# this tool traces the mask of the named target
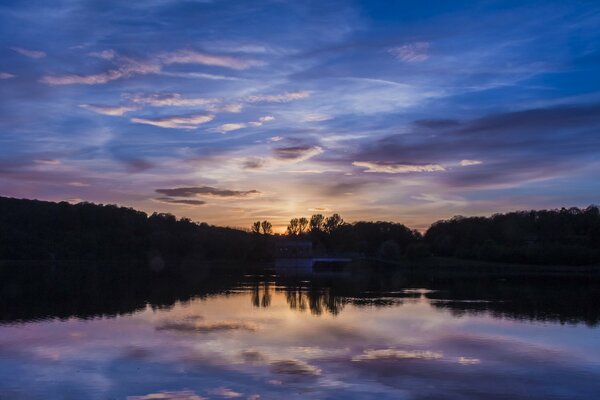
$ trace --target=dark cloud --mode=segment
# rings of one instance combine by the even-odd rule
[[[265,164],[265,160],[260,158],[249,158],[245,160],[244,160],[242,164],[242,168],[251,170],[254,169],[258,169],[262,168]]]
[[[298,161],[305,160],[314,156],[322,152],[322,148],[318,146],[310,145],[300,145],[298,146],[280,147],[273,150],[275,157],[282,160],[293,161]]]
[[[468,121],[460,122],[443,119],[416,121],[413,132],[388,136],[372,144],[364,146],[353,156],[352,162],[373,163],[440,164],[446,168],[446,172],[440,173],[436,179],[453,186],[475,187],[490,184],[511,184],[536,179],[549,178],[587,166],[597,155],[600,144],[600,104],[574,105],[496,114]],[[477,165],[459,166],[460,160],[480,160]],[[423,129],[427,129],[429,134],[423,134]]]
[[[261,193],[256,190],[241,191],[237,190],[222,189],[206,186],[201,187],[186,187],[167,189],[156,189],[156,192],[167,196],[180,197],[187,197],[204,196],[228,198],[237,197],[246,197],[250,195],[259,194]]]
[[[156,201],[164,203],[182,205],[186,205],[195,206],[202,205],[206,204],[206,202],[201,200],[185,199],[177,199],[169,197],[158,197],[160,198],[155,198]]]

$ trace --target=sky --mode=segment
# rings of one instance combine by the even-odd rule
[[[145,2],[56,0],[6,1],[0,2],[0,195],[56,201],[111,203],[152,212],[167,212],[212,224],[247,228],[255,220],[270,220],[280,232],[290,218],[337,212],[347,221],[394,220],[421,231],[437,220],[459,215],[487,215],[514,210],[581,206],[600,203],[600,5],[595,1],[308,1],[150,0]]]

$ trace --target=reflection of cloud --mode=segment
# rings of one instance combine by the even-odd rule
[[[206,203],[207,202],[201,200],[185,199],[177,199],[169,197],[161,197],[153,199],[155,200],[155,201],[163,203],[181,205],[194,206],[205,205]]]
[[[206,400],[206,398],[198,395],[192,391],[185,390],[183,391],[178,391],[170,392],[166,391],[139,396],[128,396],[126,400],[190,400]]]
[[[472,365],[479,364],[481,363],[480,359],[476,358],[472,358],[462,357],[463,356],[459,357],[458,362],[459,363],[463,365]]]
[[[99,105],[85,104],[81,104],[80,107],[100,114],[112,116],[121,116],[129,112],[137,110],[139,108],[128,106],[109,106]]]
[[[215,395],[220,396],[227,398],[236,398],[241,397],[244,395],[242,393],[236,392],[228,388],[222,387],[214,389],[210,392]]]
[[[267,359],[266,355],[259,351],[255,350],[246,350],[241,353],[241,356],[244,362],[251,363],[262,363],[266,361]]]
[[[421,62],[427,60],[429,57],[428,52],[430,45],[428,42],[414,42],[390,49],[389,52],[391,54],[396,58],[402,61],[411,63],[416,62]]]
[[[417,172],[430,172],[443,171],[446,169],[439,164],[414,164],[400,163],[376,161],[354,161],[351,165],[367,168],[364,172],[371,173],[386,173],[393,174]]]
[[[163,128],[184,129],[195,129],[200,125],[209,122],[214,119],[214,115],[201,114],[196,115],[186,116],[171,116],[156,118],[132,118],[131,121],[137,123],[151,125]]]
[[[250,195],[260,194],[260,192],[256,190],[241,191],[237,190],[222,189],[206,186],[201,187],[186,187],[167,189],[156,189],[156,192],[167,196],[184,197],[204,196],[225,198],[232,197],[246,197]]]
[[[413,359],[429,360],[440,359],[443,357],[443,353],[439,352],[414,350],[379,349],[381,350],[366,350],[360,355],[352,357],[352,361],[357,361],[388,360]]]
[[[291,360],[284,360],[278,361],[271,363],[271,368],[273,372],[281,374],[300,375],[320,375],[321,370],[303,361],[299,360],[289,359]]]
[[[482,164],[482,161],[477,160],[473,160],[463,159],[465,160],[461,160],[460,163],[461,166],[469,166]]]
[[[166,322],[156,327],[156,329],[160,331],[164,330],[168,331],[185,332],[208,333],[222,331],[242,330],[251,331],[257,331],[258,325],[244,322],[228,321],[220,321],[222,322],[204,323],[180,322]]]
[[[270,95],[258,95],[248,96],[245,100],[251,103],[265,102],[268,103],[284,103],[305,98],[310,96],[310,91],[297,91],[295,92],[285,92],[280,94]]]
[[[22,55],[30,58],[37,59],[46,57],[46,53],[42,51],[27,49],[19,47],[11,47],[11,49],[18,53]]]

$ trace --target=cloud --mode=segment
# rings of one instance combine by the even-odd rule
[[[210,393],[219,396],[227,398],[238,398],[243,396],[243,394],[224,387],[220,387],[210,391]]]
[[[285,92],[280,94],[270,95],[254,95],[246,97],[246,101],[250,103],[258,103],[262,102],[269,103],[284,103],[309,97],[311,93],[308,91],[297,91],[295,92]]]
[[[460,165],[463,166],[470,166],[482,164],[482,161],[477,160],[473,160],[465,159],[460,161]]]
[[[260,194],[260,192],[256,190],[241,191],[237,190],[220,189],[207,186],[201,187],[185,187],[169,189],[156,189],[156,192],[167,196],[180,197],[189,197],[202,196],[222,198],[242,198],[247,196]]]
[[[274,117],[270,116],[259,117],[258,121],[253,121],[246,123],[229,123],[223,124],[217,127],[209,129],[211,131],[225,133],[249,127],[250,126],[254,127],[258,127],[262,126],[266,122],[274,120]]]
[[[395,58],[408,63],[421,62],[427,60],[429,57],[428,53],[430,46],[430,42],[415,42],[411,43],[389,49],[388,52],[394,56]]]
[[[380,349],[378,350],[365,350],[362,354],[352,357],[352,361],[359,362],[365,361],[388,360],[403,360],[407,359],[430,360],[442,359],[444,353],[431,351],[413,350]]]
[[[164,107],[168,106],[175,107],[191,107],[211,105],[212,104],[221,102],[221,99],[209,98],[184,98],[178,93],[156,93],[152,94],[129,94],[125,95],[126,99],[134,103],[148,105],[156,107]]]
[[[196,206],[205,205],[206,203],[207,202],[201,200],[185,199],[177,199],[169,197],[160,197],[154,199],[155,201],[168,204],[184,205],[189,206]]]
[[[245,123],[226,123],[214,128],[209,129],[216,132],[225,133],[245,128],[249,125]]]
[[[198,395],[195,392],[187,390],[181,391],[163,391],[140,396],[128,396],[126,400],[207,400],[206,398]]]
[[[592,103],[533,109],[492,114],[469,120],[428,119],[415,122],[413,128],[401,133],[388,136],[374,142],[364,144],[354,154],[347,157],[348,162],[355,160],[368,160],[380,164],[396,164],[396,159],[401,158],[405,164],[462,165],[455,160],[482,161],[478,166],[469,165],[450,169],[439,178],[439,184],[456,188],[507,188],[534,181],[573,175],[577,171],[589,167],[597,158],[597,150],[600,145],[600,137],[597,133],[600,128],[600,103]],[[428,128],[427,134],[423,134],[423,128]]]
[[[20,54],[27,57],[35,59],[38,59],[46,57],[46,53],[42,51],[27,49],[19,47],[11,47],[11,49]]]
[[[218,105],[214,104],[208,106],[207,109],[208,110],[212,112],[219,112],[238,113],[242,111],[243,107],[243,105],[239,103],[231,103],[229,104]]]
[[[101,105],[85,104],[81,104],[80,107],[100,114],[112,116],[121,116],[129,112],[134,111],[139,109],[137,107],[127,106],[109,106]]]
[[[372,173],[378,173],[399,174],[417,172],[430,172],[445,171],[445,168],[439,164],[414,164],[400,163],[377,161],[354,161],[352,165],[365,168],[367,169],[363,172]]]
[[[265,65],[263,61],[241,59],[237,57],[210,54],[191,50],[179,50],[172,52],[163,54],[158,57],[165,65],[174,64],[196,64],[212,66],[218,66],[238,70],[243,70],[252,67]]]
[[[266,160],[265,160],[261,158],[248,158],[242,162],[242,168],[245,169],[253,170],[254,169],[259,169],[266,165]]]
[[[275,157],[281,160],[295,162],[303,161],[311,158],[319,154],[323,153],[323,149],[319,146],[313,146],[304,145],[300,146],[294,146],[275,148],[273,151]]]
[[[249,122],[249,125],[256,127],[259,127],[263,125],[264,123],[272,121],[275,119],[273,116],[263,116],[258,119],[258,121]]]
[[[59,165],[61,164],[60,160],[52,159],[37,159],[33,161],[37,164],[44,165]]]
[[[214,115],[206,114],[197,114],[199,115],[181,116],[171,116],[156,118],[132,118],[131,121],[135,123],[151,125],[163,128],[180,129],[195,129],[200,125],[211,121],[214,119]]]
[[[304,116],[302,120],[308,122],[319,122],[329,120],[333,118],[329,115],[325,114],[308,114]]]
[[[156,63],[128,58],[120,58],[118,67],[101,73],[88,75],[73,74],[59,75],[54,76],[52,75],[45,76],[40,79],[40,82],[53,86],[78,84],[93,85],[104,84],[111,81],[129,77],[140,74],[151,74],[161,72],[161,65]]]
[[[291,360],[282,360],[271,363],[271,370],[276,373],[282,374],[299,375],[308,375],[315,376],[320,374],[321,370],[303,361],[299,360],[289,359]]]
[[[114,50],[108,49],[109,50],[104,50],[102,51],[89,53],[89,55],[95,57],[107,60],[111,60],[115,58],[116,54]]]
[[[16,77],[16,76],[10,73],[4,72],[0,72],[0,80],[4,80],[9,79]]]

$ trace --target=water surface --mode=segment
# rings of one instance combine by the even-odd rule
[[[290,276],[269,271],[223,271],[214,269],[182,275],[164,275],[158,279],[118,280],[95,273],[70,278],[69,284],[53,276],[36,279],[4,275],[0,293],[2,300],[0,332],[0,399],[282,399],[596,399],[600,391],[600,332],[598,328],[598,282],[590,277],[567,278],[563,277],[435,274],[431,272],[391,271],[310,274]]]

